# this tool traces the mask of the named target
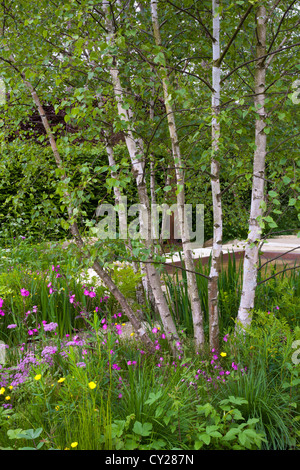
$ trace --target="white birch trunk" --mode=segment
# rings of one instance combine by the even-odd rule
[[[120,304],[124,312],[127,316],[139,338],[147,348],[153,353],[155,353],[155,347],[141,323],[131,308],[124,296],[101,266],[98,261],[94,261],[93,268],[112,294]],[[22,77],[25,85],[31,94],[40,116],[50,143],[58,168],[63,169],[62,161],[57,147],[56,142],[44,110],[34,87],[25,78],[23,74]],[[69,202],[68,207],[68,213],[71,224],[70,229],[78,247],[83,255],[84,256],[90,258],[90,254],[86,251],[84,252],[85,245],[80,234],[76,221],[72,221],[73,215],[73,207]],[[66,199],[69,199],[69,195],[66,189],[65,192]],[[65,180],[66,175],[62,174],[60,179]]]
[[[177,204],[178,220],[181,234],[185,263],[187,271],[187,278],[188,290],[191,306],[193,318],[194,338],[196,348],[203,349],[205,340],[203,325],[203,317],[195,273],[193,272],[195,269],[192,253],[189,247],[190,239],[185,221],[184,208],[185,201],[184,180],[184,175],[183,166],[178,138],[174,113],[170,102],[169,91],[169,85],[165,68],[163,74],[162,83],[170,137],[172,146],[172,151],[174,162],[176,176],[177,188],[182,187],[181,191],[177,193]],[[161,41],[157,9],[157,0],[151,0],[151,11],[153,28],[155,41],[157,46],[161,46]]]
[[[105,132],[105,141],[106,149],[108,156],[109,166],[112,167],[116,164],[114,156],[114,152],[112,147],[107,136]],[[143,283],[141,281],[136,287],[136,297],[137,301],[140,305],[144,305],[145,300]],[[115,200],[117,205],[120,203],[122,195],[119,187],[114,185],[114,190]],[[124,228],[126,225],[126,217],[123,211],[119,209],[119,219],[120,223]],[[130,240],[125,240],[125,245],[128,252],[132,255],[132,246]],[[135,273],[137,273],[141,270],[137,262],[132,262],[132,267]],[[117,174],[111,170],[111,174],[113,178],[117,178]],[[143,315],[139,315],[140,319],[144,319]]]
[[[130,156],[132,167],[132,171],[135,178],[140,202],[147,209],[147,213],[150,214],[150,207],[144,175],[144,162],[141,158],[143,151],[140,141],[134,137],[131,127],[130,122],[133,115],[132,111],[126,110],[123,105],[124,97],[124,90],[121,84],[119,72],[115,62],[110,68],[110,73],[120,118],[129,124],[125,136],[126,145]],[[170,345],[174,354],[176,354],[176,349],[173,344],[173,340],[178,338],[178,334],[163,292],[159,275],[152,263],[146,263],[147,274],[156,304],[158,310],[165,330],[168,335]],[[114,40],[114,28],[110,18],[109,3],[107,0],[103,0],[103,9],[106,19],[106,28],[108,32],[107,39],[108,43]],[[148,225],[146,228],[146,247],[152,249],[151,242],[151,218],[148,216]]]
[[[211,183],[213,211],[213,235],[212,258],[208,284],[208,298],[209,320],[209,340],[211,349],[219,350],[219,327],[218,304],[218,282],[222,251],[222,210],[220,180],[220,166],[216,155],[219,150],[220,126],[218,119],[220,108],[220,66],[216,64],[220,56],[220,14],[215,15],[215,11],[219,6],[219,0],[212,0],[213,28],[213,37],[215,40],[212,45],[213,55],[212,80],[212,86],[214,91],[212,94],[212,148],[211,171]]]
[[[255,124],[255,143],[256,149],[254,153],[253,170],[252,193],[249,226],[249,234],[245,250],[243,273],[243,283],[241,299],[237,319],[237,329],[241,326],[244,331],[251,322],[251,311],[254,307],[255,293],[257,282],[257,270],[259,258],[259,246],[261,238],[261,229],[257,220],[263,213],[261,207],[261,203],[264,199],[264,189],[265,163],[267,139],[266,135],[264,131],[266,125],[265,120],[265,96],[266,68],[264,59],[256,62],[255,81],[255,95],[254,102],[257,114],[257,118]],[[266,52],[266,10],[264,6],[259,6],[256,15],[256,35],[257,39],[256,52],[257,57],[263,56]]]

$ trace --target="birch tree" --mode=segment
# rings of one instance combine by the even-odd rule
[[[187,271],[187,277],[188,289],[193,319],[194,336],[194,340],[196,348],[203,349],[205,340],[203,325],[203,317],[195,273],[194,272],[194,265],[192,253],[189,247],[190,240],[187,226],[185,218],[185,187],[183,163],[178,138],[174,112],[172,106],[171,89],[167,74],[167,69],[163,66],[161,67],[162,79],[162,84],[169,131],[175,170],[177,187],[177,212],[182,242],[185,264]],[[155,43],[160,47],[162,46],[159,24],[157,6],[157,0],[151,0],[151,13]]]
[[[221,189],[220,182],[220,164],[218,160],[219,141],[220,133],[220,124],[218,118],[220,111],[220,15],[218,10],[219,6],[219,0],[212,0],[213,32],[212,53],[213,51],[212,84],[213,89],[212,96],[212,149],[211,172],[212,205],[213,207],[213,240],[211,266],[208,283],[209,332],[210,347],[219,350],[219,330],[218,297],[218,282],[222,251],[222,228],[223,224],[222,217]]]
[[[266,126],[265,119],[266,119],[265,102],[266,72],[265,57],[266,51],[266,25],[267,13],[264,5],[260,5],[257,9],[256,14],[256,55],[257,59],[255,71],[255,91],[254,104],[257,115],[255,123],[255,149],[253,163],[252,193],[249,224],[249,233],[245,249],[243,272],[243,282],[241,299],[237,319],[237,325],[241,324],[243,329],[247,327],[251,322],[251,311],[254,307],[255,293],[257,282],[257,278],[259,254],[259,248],[262,230],[260,226],[260,221],[263,215],[262,204],[264,200],[265,176],[265,164],[267,145],[267,136],[264,131]]]
[[[110,68],[110,74],[112,81],[114,93],[117,104],[119,118],[126,122],[127,126],[125,137],[127,148],[130,156],[132,167],[132,172],[135,179],[140,202],[146,209],[148,215],[147,220],[147,225],[144,229],[146,234],[145,244],[152,252],[151,240],[152,236],[151,227],[150,207],[145,178],[143,154],[143,148],[141,148],[141,142],[135,137],[131,128],[133,114],[132,110],[125,109],[124,103],[125,93],[121,81],[117,64],[116,58],[113,58],[113,64]],[[147,274],[156,304],[158,310],[165,330],[170,335],[170,344],[175,354],[176,350],[173,344],[173,340],[178,338],[178,334],[163,292],[161,287],[161,283],[159,275],[152,263],[146,263]],[[111,17],[110,5],[108,1],[103,0],[103,9],[106,20],[106,28],[108,32],[107,39],[108,44],[113,44],[114,38],[114,26]]]

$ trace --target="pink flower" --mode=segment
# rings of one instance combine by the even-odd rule
[[[157,328],[153,328],[152,331],[153,333],[157,333],[158,329]]]
[[[104,324],[103,327],[104,330],[108,329],[107,328],[107,324]]]
[[[164,339],[166,338],[165,334],[163,333],[162,332],[161,338]]]
[[[223,341],[227,342],[228,340],[228,336],[230,335],[226,334],[223,338]]]
[[[30,295],[29,291],[25,290],[27,289],[22,288],[21,291],[20,290],[22,296],[25,297],[29,296]]]
[[[28,335],[33,335],[33,331],[32,330],[28,330]]]
[[[4,310],[3,312],[0,308],[0,315],[3,316],[5,315]]]
[[[89,297],[91,298],[96,297],[96,293],[94,291],[90,291],[92,292],[89,292]]]
[[[0,310],[2,308],[4,300],[1,298],[0,299]]]
[[[13,329],[17,327],[17,325],[15,324],[11,324],[6,327],[9,329]]]
[[[74,294],[70,296],[69,299],[70,303],[74,303],[75,298],[75,294]]]

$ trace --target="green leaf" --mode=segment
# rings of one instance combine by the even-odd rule
[[[201,434],[197,436],[199,440],[201,440],[207,445],[209,445],[211,440],[211,439],[210,435],[204,433],[202,434]]]
[[[147,422],[143,424],[138,421],[137,420],[134,424],[133,428],[133,432],[141,436],[143,436],[145,437],[150,435],[152,430],[152,424]]]

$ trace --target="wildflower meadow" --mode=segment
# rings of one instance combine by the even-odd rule
[[[5,356],[0,368],[0,449],[83,450],[221,450],[296,449],[299,444],[299,368],[292,361],[293,345],[299,335],[300,330],[294,317],[287,318],[280,305],[280,284],[287,282],[299,293],[299,278],[284,277],[268,294],[268,305],[262,304],[255,312],[251,328],[246,336],[235,334],[232,320],[224,323],[219,350],[196,351],[187,330],[188,324],[183,316],[180,320],[180,338],[175,344],[177,355],[172,354],[168,340],[169,332],[164,330],[158,318],[148,313],[145,323],[155,348],[155,353],[149,353],[138,338],[118,304],[96,279],[82,280],[80,265],[75,265],[59,246],[45,250],[45,246],[22,241],[6,249],[1,275],[1,338]],[[29,262],[27,256],[33,252],[37,255]],[[122,268],[118,283],[122,284]],[[298,295],[293,302],[297,306]]]

